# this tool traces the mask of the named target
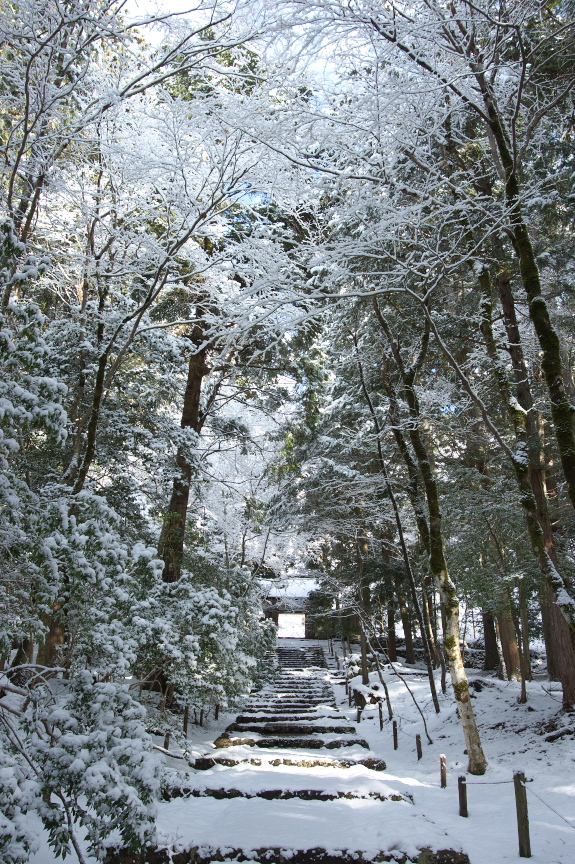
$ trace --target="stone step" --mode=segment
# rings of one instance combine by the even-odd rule
[[[250,714],[238,715],[235,722],[239,724],[254,723],[298,723],[322,719],[329,720],[338,720],[336,716],[328,714],[318,714],[315,712],[308,714],[301,713],[297,714],[291,712],[283,714],[280,712],[269,713],[265,712]]]
[[[242,707],[241,713],[284,713],[289,712],[310,715],[327,711],[332,712],[338,710],[333,708],[326,708],[326,702],[323,701],[317,705],[310,705],[307,701],[302,703],[298,701],[294,702],[289,702],[285,700],[263,701],[247,701]]]
[[[298,695],[298,698],[303,698],[312,695],[324,695],[333,693],[333,686],[325,687],[327,686],[315,687],[299,686],[291,684],[289,686],[274,688],[270,688],[258,695],[262,697],[275,696],[284,696],[290,694]]]
[[[322,704],[327,701],[334,702],[334,693],[320,697],[312,697],[304,699],[287,694],[276,698],[265,699],[261,698],[248,700],[248,704],[260,704],[271,705],[274,707],[298,705],[303,706],[314,704]]]
[[[379,792],[372,792],[362,793],[358,791],[330,791],[315,789],[267,789],[248,792],[230,787],[214,788],[181,786],[165,789],[162,794],[162,800],[170,800],[180,797],[210,797],[220,800],[235,798],[263,798],[267,800],[287,800],[297,798],[305,800],[327,801],[341,799],[354,800],[405,801],[409,800],[399,793],[385,795]]]
[[[230,737],[224,732],[213,744],[218,749],[239,746],[245,746],[269,749],[337,749],[345,747],[360,746],[369,750],[369,745],[364,739],[354,738],[342,738],[327,740],[321,738],[285,737],[269,737],[257,738]]]
[[[227,727],[226,732],[249,732],[254,731],[264,735],[299,735],[312,733],[321,734],[355,734],[356,730],[354,726],[319,725],[300,723],[271,723],[265,720],[256,720],[246,724],[236,721]]]
[[[256,850],[248,850],[201,846],[185,851],[178,851],[177,856],[173,858],[171,851],[163,849],[146,851],[145,864],[169,864],[177,859],[178,864],[220,864],[225,861],[229,864],[284,864],[372,864],[385,864],[389,862],[405,864],[471,864],[467,854],[451,849],[438,850],[424,849],[413,854],[404,853],[397,849],[379,852],[343,849],[333,853],[322,848],[302,849],[287,849],[283,847],[260,848]],[[116,848],[110,851],[103,864],[143,864],[144,859],[138,854]]]
[[[302,704],[308,703],[319,703],[327,701],[325,700],[334,701],[334,693],[328,693],[318,694],[316,693],[307,695],[288,692],[284,694],[274,694],[269,696],[269,699],[260,699],[256,701],[262,702],[265,701],[275,705],[284,702],[292,703],[295,702]]]
[[[384,760],[368,757],[361,759],[340,759],[323,756],[315,758],[302,756],[300,760],[289,757],[280,757],[266,758],[265,764],[275,767],[283,765],[294,767],[315,768],[313,767],[347,769],[358,765],[362,765],[374,771],[382,772],[386,770],[386,764]],[[255,766],[260,766],[265,763],[261,758],[210,756],[205,756],[194,759],[193,766],[196,770],[209,770],[217,765],[232,767],[242,764],[251,764]]]

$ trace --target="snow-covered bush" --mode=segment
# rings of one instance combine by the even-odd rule
[[[131,625],[140,638],[138,670],[141,677],[153,681],[156,672],[184,704],[199,708],[216,705],[225,706],[248,692],[259,673],[259,662],[275,641],[275,626],[261,618],[259,596],[255,587],[240,595],[233,577],[228,577],[229,590],[223,586],[201,584],[205,571],[201,574],[184,571],[178,582],[169,584],[159,581],[134,608]]]
[[[79,672],[69,683],[55,678],[28,694],[35,700],[18,718],[14,715],[3,721],[3,742],[8,767],[3,788],[7,818],[5,830],[7,860],[17,862],[19,850],[29,848],[32,840],[23,833],[21,810],[37,812],[48,832],[50,844],[56,855],[64,857],[72,845],[78,847],[77,826],[83,827],[90,852],[100,859],[105,856],[107,839],[111,838],[132,849],[140,849],[152,842],[154,837],[155,798],[158,792],[160,764],[152,752],[150,740],[143,726],[144,710],[133,698],[124,684],[98,682],[89,671]]]
[[[31,815],[31,810],[38,797],[39,788],[35,779],[29,779],[27,771],[23,770],[18,759],[9,752],[11,743],[6,733],[6,727],[0,717],[0,860],[6,864],[22,864],[29,860],[29,854],[37,849],[38,841]]]

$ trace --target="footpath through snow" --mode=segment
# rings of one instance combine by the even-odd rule
[[[400,667],[426,715],[433,745],[426,744],[421,720],[403,683],[386,667],[385,673],[399,730],[399,748],[395,752],[390,722],[380,731],[377,705],[367,706],[358,725],[354,708],[349,707],[342,680],[324,643],[280,639],[278,674],[273,683],[253,694],[237,717],[228,714],[226,731],[197,729],[185,752],[192,769],[182,772],[183,761],[167,757],[168,767],[174,768],[170,799],[159,804],[158,827],[162,850],[138,860],[138,864],[201,864],[240,861],[300,864],[347,864],[352,861],[389,861],[424,864],[519,864],[512,771],[523,770],[531,781],[527,786],[534,864],[575,864],[575,738],[571,733],[547,742],[546,735],[556,728],[573,724],[573,719],[560,714],[560,695],[546,682],[528,684],[529,704],[518,705],[519,686],[469,669],[476,713],[490,765],[483,778],[468,777],[469,819],[458,816],[457,778],[466,768],[465,746],[451,692],[441,698],[442,714],[434,715],[424,670],[414,667]],[[448,788],[439,788],[439,755],[447,756]],[[32,864],[52,864],[54,857],[45,850],[32,858]],[[417,761],[415,735],[423,737],[423,759]],[[135,861],[113,852],[109,864]],[[371,686],[380,684],[375,674]]]
[[[469,858],[449,848],[449,837],[415,808],[407,785],[385,779],[385,765],[338,706],[322,648],[308,646],[303,640],[291,640],[291,644],[277,649],[279,668],[275,681],[253,696],[239,716],[214,743],[214,751],[195,760],[195,768],[206,769],[204,775],[195,775],[189,786],[175,790],[179,798],[161,807],[158,825],[168,847],[178,853],[177,863],[240,860],[308,862],[382,861],[421,862],[427,864],[465,864]]]

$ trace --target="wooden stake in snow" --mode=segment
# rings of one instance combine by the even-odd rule
[[[446,761],[446,757],[443,753],[440,756],[440,782],[441,788],[447,788],[447,778]]]
[[[219,704],[216,704],[215,709],[215,720],[218,720],[219,716],[220,707]]]
[[[530,836],[528,812],[527,796],[525,784],[525,774],[520,771],[516,771],[513,778],[514,782],[516,805],[519,843],[519,856],[526,858],[532,857],[530,842]]]
[[[165,735],[163,746],[165,750],[169,750],[170,738],[171,738],[171,734],[168,730]]]
[[[393,720],[393,732],[394,750],[398,750],[398,732],[397,721]]]
[[[467,788],[466,783],[466,779],[465,775],[461,775],[458,779],[459,807],[459,815],[462,817],[468,817]]]
[[[378,702],[379,721],[380,727],[380,731],[382,731],[384,726],[383,715],[382,703],[380,699]]]
[[[421,737],[418,733],[416,736],[416,745],[417,755],[418,761],[422,759],[422,748]]]

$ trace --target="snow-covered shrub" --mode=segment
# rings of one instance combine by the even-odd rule
[[[136,655],[137,642],[126,622],[139,585],[159,577],[153,551],[123,540],[117,516],[104,499],[87,488],[76,495],[60,481],[62,444],[66,438],[67,417],[61,403],[67,386],[49,374],[51,351],[43,336],[45,320],[37,305],[14,301],[0,311],[0,543],[4,552],[0,566],[0,658],[10,661],[13,640],[27,646],[16,670],[12,664],[0,684],[9,689],[0,711],[0,860],[10,862],[27,861],[34,844],[34,820],[45,823],[56,855],[64,856],[77,841],[76,826],[83,825],[93,853],[103,858],[105,840],[113,833],[124,845],[139,847],[151,841],[159,770],[143,725],[145,712],[128,691],[124,680]],[[0,223],[0,287],[20,285],[38,276],[47,263],[27,257],[9,222]],[[39,666],[29,664],[33,645],[37,645]]]
[[[39,786],[34,779],[29,779],[27,773],[12,754],[5,724],[0,720],[0,860],[6,864],[22,864],[29,860],[29,856],[38,846],[37,836],[31,823],[30,812],[38,797]]]
[[[275,642],[275,627],[261,618],[259,599],[249,591],[242,595],[234,592],[234,580],[228,576],[229,590],[221,586],[199,584],[198,574],[185,571],[176,583],[167,584],[159,580],[135,608],[131,624],[140,639],[140,652],[138,670],[142,678],[153,678],[155,672],[161,672],[163,680],[171,686],[181,702],[199,708],[217,705],[225,706],[248,692],[259,673],[259,662]]]
[[[19,862],[19,848],[28,849],[32,840],[23,834],[21,814],[25,802],[27,812],[37,812],[47,830],[50,844],[58,857],[64,857],[78,841],[76,825],[83,826],[90,852],[100,859],[104,857],[108,838],[132,849],[140,849],[154,841],[155,800],[159,787],[160,763],[151,750],[151,742],[143,727],[144,709],[133,698],[124,684],[97,682],[89,671],[79,672],[70,682],[53,679],[48,684],[31,694],[34,700],[19,719],[4,720],[4,747],[7,752],[9,770],[3,788],[3,808],[11,821],[5,830],[9,861]]]
[[[0,544],[4,552],[0,566],[0,617],[3,623],[0,638],[0,657],[7,657],[12,637],[28,638],[43,630],[32,603],[35,571],[30,559],[32,539],[37,537],[38,496],[33,490],[36,479],[28,443],[38,452],[64,440],[66,416],[61,403],[66,387],[60,382],[42,373],[49,350],[43,338],[44,317],[36,304],[13,302],[0,311]],[[0,223],[0,293],[15,285],[21,285],[39,275],[47,267],[47,260],[25,256],[25,247],[17,240],[11,221],[5,220]]]

